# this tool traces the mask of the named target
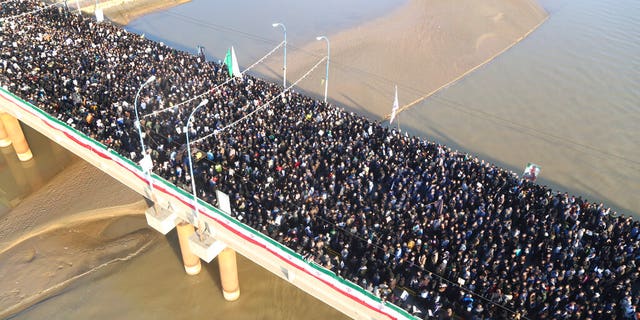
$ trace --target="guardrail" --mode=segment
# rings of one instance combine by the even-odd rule
[[[376,296],[350,281],[337,276],[331,271],[315,263],[306,261],[296,252],[241,222],[208,203],[198,199],[202,215],[214,237],[222,241],[240,253],[273,273],[351,317],[358,319],[417,319],[401,308]],[[140,166],[44,111],[18,97],[0,86],[0,108],[20,120],[107,173],[140,194],[146,196],[146,179]],[[193,209],[193,199],[191,194],[177,187],[160,176],[153,174],[154,190],[158,205],[172,208],[181,219],[188,221]]]

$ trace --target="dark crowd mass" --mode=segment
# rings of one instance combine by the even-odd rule
[[[158,78],[142,89],[138,103],[144,142],[154,162],[153,171],[191,193],[191,178],[196,180],[198,196],[215,205],[215,189],[231,195],[232,216],[379,297],[396,304],[422,319],[640,319],[639,299],[640,221],[617,213],[605,206],[519,178],[516,174],[470,155],[421,138],[404,135],[362,117],[292,91],[282,93],[283,87],[246,75],[231,80],[225,66],[144,38],[113,25],[67,11],[60,5],[15,18],[11,16],[43,7],[38,1],[5,1],[0,4],[0,85],[131,160],[140,161],[142,156],[133,103],[138,89],[152,75]],[[200,99],[176,108],[171,107],[204,93],[209,102],[198,111],[189,132],[191,141],[210,136],[191,145],[197,155],[190,177],[185,130],[187,118]],[[224,131],[219,129],[264,106],[255,114]]]

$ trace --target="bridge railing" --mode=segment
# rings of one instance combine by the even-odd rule
[[[298,253],[245,224],[203,200],[198,199],[202,213],[210,225],[215,237],[224,241],[234,249],[277,275],[290,281],[295,285],[352,317],[366,319],[417,319],[405,310],[387,301],[383,301],[378,297],[352,282],[337,276],[335,273],[315,263],[307,261]],[[0,86],[0,108],[37,130],[120,181],[137,192],[145,195],[145,178],[141,166],[30,103],[23,100]],[[158,175],[152,174],[158,204],[178,210],[178,216],[185,218],[189,217],[193,209],[192,195]],[[278,267],[296,275],[296,280],[278,271]],[[360,304],[361,311],[346,310],[354,306],[353,302]],[[340,294],[339,300],[332,298],[336,293]],[[303,280],[312,282],[305,284]]]

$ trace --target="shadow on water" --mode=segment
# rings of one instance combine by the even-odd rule
[[[2,181],[2,185],[0,185],[0,195],[1,199],[0,203],[2,203],[4,207],[0,208],[0,213],[5,213],[15,206],[20,202],[21,196],[27,192],[26,187],[27,185],[26,180],[22,174],[22,169],[17,165],[18,160],[12,147],[7,147],[1,148],[2,158],[2,162],[0,168],[0,181]]]
[[[22,200],[38,190],[47,182],[69,165],[77,157],[37,131],[23,124],[22,125],[23,131],[34,156],[31,160],[23,162],[18,159],[12,146],[0,148],[0,152],[2,155],[0,159],[0,214],[4,214],[19,204]]]

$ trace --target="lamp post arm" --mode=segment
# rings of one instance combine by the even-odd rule
[[[192,190],[194,203],[194,209],[195,221],[198,217],[198,206],[195,179],[193,171],[193,162],[191,150],[190,145],[189,133],[190,131],[191,121],[195,112],[208,103],[208,99],[204,99],[197,107],[193,109],[187,121],[187,124],[185,129],[186,131],[187,155],[188,153],[190,175],[191,179]]]
[[[325,83],[324,102],[327,103],[328,84],[329,80],[329,73],[330,53],[330,43],[329,39],[325,36],[319,36],[315,38],[317,39],[315,40],[320,40],[324,39],[326,41],[327,45],[327,59],[326,66]]]
[[[283,77],[283,88],[286,88],[286,83],[287,63],[287,36],[286,29],[284,25],[282,25],[284,30],[284,58]]]
[[[327,103],[328,93],[329,74],[330,56],[330,43],[329,39],[325,37],[325,39],[327,42],[327,58],[326,69],[325,96],[325,104]]]
[[[144,143],[142,135],[141,127],[138,110],[138,105],[137,103],[139,95],[142,89],[144,88],[145,84],[142,84],[138,90],[134,99],[134,108],[136,119],[136,126],[138,130],[139,135],[142,149],[142,155],[144,158],[144,154],[145,150]]]
[[[272,26],[274,27],[278,27],[278,26],[282,27],[284,34],[284,53],[283,72],[283,88],[286,88],[286,81],[287,61],[286,57],[287,53],[287,35],[286,26],[282,23],[277,22],[279,23],[273,23]]]
[[[144,143],[142,135],[141,125],[138,110],[138,98],[142,89],[146,86],[156,80],[156,78],[154,74],[153,76],[149,77],[140,87],[137,92],[134,99],[134,109],[136,118],[136,122],[141,144],[142,151],[142,155],[144,158],[145,154],[145,150]]]

